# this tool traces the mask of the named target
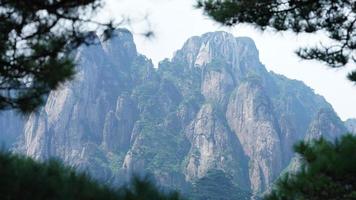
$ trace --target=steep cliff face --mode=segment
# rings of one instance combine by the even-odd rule
[[[324,137],[325,139],[334,140],[334,139],[339,137],[347,132],[347,130],[336,114],[332,110],[328,109],[321,109],[317,114],[312,121],[309,126],[306,134],[305,139],[308,140],[315,138]]]
[[[196,117],[186,129],[186,134],[191,144],[190,150],[187,156],[187,162],[185,169],[186,179],[193,181],[202,178],[210,171],[216,169],[221,169],[231,175],[240,186],[245,189],[249,189],[249,183],[250,181],[247,175],[248,173],[247,158],[243,152],[241,145],[234,134],[229,128],[222,113],[215,107],[211,104],[203,104]]]
[[[158,69],[154,69],[150,61],[137,53],[131,34],[123,30],[119,30],[113,39],[100,45],[81,48],[76,57],[79,67],[76,79],[66,84],[59,90],[51,93],[45,106],[39,113],[31,115],[24,126],[21,143],[17,150],[39,159],[45,159],[53,156],[59,157],[68,163],[90,172],[98,179],[118,185],[134,173],[152,173],[163,186],[178,188],[187,193],[209,174],[218,171],[225,174],[217,177],[228,177],[229,184],[234,184],[243,195],[264,192],[295,157],[291,147],[296,141],[321,136],[333,138],[343,133],[346,129],[329,104],[301,82],[291,80],[266,70],[259,60],[258,51],[250,38],[236,38],[232,35],[224,32],[209,33],[189,39],[171,60],[167,59],[161,62]]]
[[[125,154],[130,145],[131,134],[137,115],[137,109],[135,103],[124,92],[130,89],[138,74],[131,73],[136,62],[143,62],[142,69],[148,68],[153,70],[152,65],[144,58],[138,55],[130,32],[117,31],[114,39],[103,44],[79,49],[76,58],[79,67],[75,80],[64,85],[57,91],[51,93],[44,108],[38,113],[32,114],[26,123],[24,133],[24,153],[36,158],[45,159],[54,156],[59,157],[65,161],[80,168],[88,168],[95,173],[98,178],[106,180],[112,178],[112,170],[105,163],[113,162],[118,155]]]
[[[249,167],[249,172],[252,185],[251,187],[254,191],[258,191],[261,188],[266,188],[278,175],[282,169],[282,157],[280,135],[278,124],[276,122],[271,103],[263,88],[259,83],[246,81],[239,86],[231,97],[227,109],[226,116],[229,125],[237,136],[241,143],[246,154],[250,158]]]

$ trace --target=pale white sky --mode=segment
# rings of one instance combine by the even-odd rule
[[[356,68],[356,66],[351,66],[345,69],[331,69],[320,63],[313,61],[303,61],[294,54],[295,50],[304,44],[317,44],[323,36],[310,36],[302,35],[296,36],[291,33],[277,33],[267,32],[263,33],[249,26],[240,26],[232,28],[227,28],[215,23],[202,14],[201,11],[193,8],[195,0],[105,0],[106,6],[101,17],[106,18],[108,17],[118,19],[123,16],[129,16],[134,19],[132,27],[128,28],[135,32],[134,37],[139,52],[151,59],[156,64],[165,58],[171,58],[176,50],[180,49],[185,41],[191,36],[200,35],[206,32],[221,30],[229,32],[236,36],[247,36],[252,38],[255,42],[259,51],[261,61],[268,69],[292,79],[301,80],[309,86],[314,89],[316,93],[324,96],[343,120],[353,117],[356,118],[356,86],[346,79],[346,75],[351,67]],[[152,39],[147,39],[139,34],[145,31],[151,27],[157,36]],[[147,14],[149,23],[142,20]]]

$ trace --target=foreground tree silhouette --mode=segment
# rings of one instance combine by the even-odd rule
[[[208,16],[221,23],[230,26],[240,23],[248,23],[262,29],[271,28],[278,31],[284,31],[289,30],[298,33],[304,32],[308,33],[323,32],[332,40],[332,44],[328,45],[322,45],[310,48],[301,48],[296,52],[302,59],[315,59],[324,62],[334,68],[342,67],[349,63],[356,63],[356,0],[198,0],[197,7],[203,9]],[[356,71],[352,71],[348,76],[350,80],[356,82]]]
[[[193,186],[193,190],[192,199],[195,200],[218,200],[216,199],[223,200],[251,200],[251,195],[250,193],[239,188],[233,183],[232,179],[221,170],[210,170],[205,176],[199,179],[195,182]]]
[[[269,195],[264,199],[269,200],[295,200],[300,199],[319,200],[336,200],[340,199],[347,200],[356,199],[356,136],[346,135],[333,143],[324,139],[320,139],[309,142],[302,142],[295,146],[295,150],[301,157],[301,166],[300,170],[294,173],[288,173],[278,181],[275,187]]]
[[[103,31],[105,39],[109,38],[116,26],[113,22],[101,23],[91,20],[102,6],[102,0],[0,0],[0,110],[11,109],[16,109],[22,112],[27,113],[34,110],[45,101],[46,95],[52,90],[57,88],[59,84],[71,79],[73,77],[75,64],[69,54],[75,49],[81,45],[86,44],[91,44],[95,42],[93,35],[89,30]]]
[[[28,199],[43,200],[104,200],[177,200],[183,199],[176,193],[165,193],[159,190],[152,182],[147,179],[142,179],[134,178],[131,184],[116,190],[104,185],[100,184],[93,180],[87,175],[83,173],[77,173],[74,169],[63,166],[59,161],[48,161],[41,163],[35,161],[29,158],[8,153],[0,152],[0,199],[9,200],[24,200]]]

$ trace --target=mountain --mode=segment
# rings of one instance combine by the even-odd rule
[[[133,174],[150,173],[165,187],[178,189],[188,195],[201,190],[215,188],[210,186],[215,180],[237,192],[227,197],[231,199],[245,199],[254,194],[260,194],[268,189],[284,169],[290,165],[295,156],[292,150],[293,144],[297,141],[323,136],[330,139],[337,137],[346,132],[345,126],[326,101],[301,82],[268,71],[259,60],[259,53],[253,41],[246,37],[237,37],[225,32],[214,32],[190,38],[175,54],[173,58],[163,60],[157,69],[153,67],[151,60],[137,52],[131,33],[125,30],[117,30],[113,39],[95,46],[81,47],[76,54],[78,72],[75,80],[67,83],[49,95],[46,105],[38,113],[34,113],[24,120],[10,119],[7,115],[0,117],[0,130],[10,130],[6,127],[23,127],[23,132],[15,134],[17,140],[6,141],[17,151],[38,159],[57,157],[81,170],[87,170],[98,179],[115,185],[122,184]],[[0,135],[0,140],[8,137],[6,132]],[[210,192],[215,195],[224,190],[218,190]]]
[[[348,131],[351,133],[356,133],[356,119],[349,119],[345,121],[345,126],[346,126]]]
[[[4,111],[0,112],[0,142],[1,148],[5,149],[9,149],[13,147],[22,137],[23,136],[23,132],[24,122],[28,119],[24,116],[21,116],[20,114],[13,111]]]

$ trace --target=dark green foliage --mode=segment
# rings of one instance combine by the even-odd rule
[[[201,82],[201,69],[197,68],[188,69],[183,65],[179,63],[171,63],[166,60],[161,62],[159,67],[158,72],[163,78],[168,80],[172,82],[178,88],[182,95],[184,103],[191,104],[198,109],[203,101],[203,97],[200,92]]]
[[[75,71],[74,67],[75,63],[69,56],[72,51],[83,44],[92,44],[97,42],[95,34],[87,30],[89,26],[104,32],[104,39],[110,38],[115,27],[111,22],[102,24],[91,20],[94,15],[102,5],[102,0],[28,0],[24,1],[14,0],[0,0],[0,108],[1,110],[8,109],[16,109],[24,113],[31,112],[44,102],[47,95],[51,90],[55,89],[62,83],[72,78]]]
[[[25,200],[29,199],[42,200],[95,200],[150,200],[154,199],[159,200],[178,200],[182,198],[176,193],[165,193],[161,191],[147,178],[142,179],[134,178],[131,184],[125,187],[115,190],[107,186],[99,184],[84,173],[78,173],[71,168],[63,166],[60,162],[52,160],[47,162],[40,163],[28,158],[7,153],[0,152],[0,199],[9,200]]]
[[[213,170],[208,172],[206,176],[200,179],[194,183],[193,195],[192,199],[197,200],[249,200],[252,195],[248,192],[242,190],[235,186],[232,181],[223,171],[219,170]]]
[[[141,143],[133,152],[140,159],[144,161],[147,169],[154,174],[157,173],[179,172],[181,167],[180,164],[186,154],[185,150],[187,145],[187,141],[182,133],[179,132],[180,128],[180,123],[178,123],[177,115],[175,114],[181,103],[182,99],[179,89],[175,87],[176,79],[174,76],[168,77],[168,73],[166,77],[160,77],[159,72],[151,70],[151,72],[141,74],[144,78],[148,73],[150,77],[145,80],[133,89],[132,96],[137,103],[140,114],[137,126],[140,133]]]
[[[117,199],[118,195],[112,190],[106,187],[99,185],[84,174],[75,173],[72,169],[65,167],[57,161],[50,161],[43,163],[38,163],[31,159],[20,156],[13,155],[9,153],[1,153],[0,158],[0,199],[14,199],[18,200],[25,199],[34,199],[38,200],[45,199],[64,199],[68,200],[75,199]]]
[[[345,135],[339,140],[337,140],[333,143],[323,139],[318,139],[311,142],[301,142],[295,146],[295,150],[301,157],[301,167],[299,171],[294,173],[288,173],[279,180],[273,190],[266,198],[268,200],[293,200],[297,199],[328,200],[333,200],[340,199],[347,200],[356,199],[356,136],[350,135]]]
[[[356,1],[352,0],[198,0],[197,7],[203,9],[207,15],[211,16],[215,20],[229,26],[239,23],[249,23],[264,30],[268,27],[278,31],[283,31],[290,30],[296,33],[314,33],[322,30],[333,41],[334,45],[298,49],[297,54],[304,59],[314,59],[322,61],[334,68],[341,67],[356,62],[355,52],[356,46]],[[353,72],[348,76],[351,81],[356,81],[355,72]]]
[[[138,178],[134,178],[132,181],[131,185],[127,187],[125,187],[119,190],[120,198],[120,199],[125,200],[180,200],[183,198],[176,192],[168,193],[160,192],[154,184],[147,178],[142,179]]]

